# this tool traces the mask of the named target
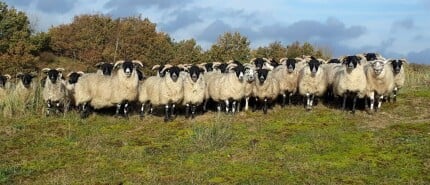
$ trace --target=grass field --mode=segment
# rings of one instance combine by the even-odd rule
[[[263,115],[262,111],[254,112],[242,112],[234,116],[210,112],[206,114],[197,116],[195,120],[186,120],[182,115],[170,123],[164,123],[162,117],[150,116],[141,120],[136,114],[127,119],[101,115],[92,115],[87,119],[81,120],[78,113],[73,112],[57,117],[44,117],[37,105],[31,113],[1,114],[0,123],[0,183],[5,184],[430,184],[430,66],[410,65],[408,69],[407,87],[401,89],[397,103],[383,103],[381,112],[370,114],[359,110],[355,115],[319,104],[309,113],[300,105],[282,108],[278,106]]]

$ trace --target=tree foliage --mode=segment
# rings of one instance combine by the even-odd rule
[[[255,50],[251,53],[253,53],[253,57],[258,57],[273,58],[277,60],[278,60],[287,56],[287,47],[283,46],[280,41],[276,41],[274,42],[269,44],[268,46],[264,47],[259,47]]]
[[[9,72],[16,71],[24,69],[31,69],[34,65],[35,57],[31,54],[37,52],[37,47],[32,43],[31,39],[31,35],[32,31],[30,28],[30,23],[25,13],[17,10],[13,8],[9,8],[4,2],[0,2],[0,64],[1,70]]]
[[[234,59],[232,60],[242,61],[240,62],[248,61],[250,58],[250,41],[246,38],[248,37],[243,36],[238,32],[233,33],[227,32],[226,32],[217,39],[217,41],[211,48],[208,52],[208,55],[211,61],[219,61],[224,62]]]

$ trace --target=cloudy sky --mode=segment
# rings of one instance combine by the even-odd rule
[[[395,58],[404,57],[415,63],[430,63],[430,0],[287,0],[205,0],[77,0],[5,0],[7,4],[27,13],[37,30],[46,31],[52,26],[70,23],[75,15],[100,13],[117,17],[133,16],[140,15],[148,18],[157,25],[158,30],[169,33],[176,41],[193,38],[205,49],[209,48],[216,40],[218,36],[226,32],[238,31],[249,39],[252,47],[265,46],[269,43],[280,40],[284,45],[296,41],[303,42],[307,41],[319,46],[331,48],[333,55],[337,56],[362,52],[378,52],[389,58]]]

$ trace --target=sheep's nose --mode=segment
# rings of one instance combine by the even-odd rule
[[[313,67],[312,69],[312,73],[316,73],[317,71],[316,67]]]

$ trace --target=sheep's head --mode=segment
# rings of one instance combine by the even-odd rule
[[[263,84],[267,78],[267,76],[270,70],[268,69],[264,69],[264,68],[262,69],[257,69],[257,76],[260,83],[261,84]]]
[[[381,55],[377,53],[365,53],[364,56],[365,57],[367,61],[371,61],[379,59],[383,59]]]
[[[71,72],[68,74],[67,75],[68,79],[68,83],[70,84],[74,84],[77,83],[78,79],[83,75],[84,75],[84,72],[80,71],[76,72]]]
[[[266,61],[267,63],[267,59],[263,58],[255,58],[251,60],[251,64],[252,62],[256,67],[257,69],[261,69],[263,66]]]
[[[359,56],[353,55],[351,56],[347,56],[342,59],[342,64],[346,66],[348,70],[352,70],[356,68],[358,64],[361,64],[361,58]]]
[[[384,69],[384,65],[385,65],[387,61],[383,60],[381,60],[377,59],[377,60],[370,61],[370,63],[374,72],[376,75],[380,75],[383,71]]]
[[[62,68],[52,69],[48,68],[44,68],[43,70],[42,68],[42,72],[44,72],[47,76],[47,77],[51,82],[55,84],[57,80],[62,78],[62,72],[65,70]]]
[[[134,60],[123,60],[121,61],[117,61],[114,66],[113,68],[116,70],[117,68],[121,68],[119,69],[122,70],[126,77],[130,77],[132,74],[134,69],[138,68],[139,67],[143,67],[142,63],[140,61]]]
[[[297,60],[292,58],[290,59],[286,59],[286,63],[287,69],[289,73],[293,72],[295,70],[295,66],[297,62]]]
[[[408,63],[406,59],[392,59],[388,60],[389,64],[390,62],[393,68],[393,70],[396,74],[400,73],[401,69],[402,69],[402,65],[406,64]]]
[[[204,69],[203,69],[196,65],[192,65],[192,66],[187,68],[187,70],[193,82],[195,82],[199,79],[200,75],[200,74],[204,72]]]
[[[268,61],[270,61],[270,65],[274,67],[275,68],[279,66],[280,65],[279,62],[278,62],[273,58],[272,58]]]
[[[0,87],[5,87],[6,83],[11,77],[10,75],[6,74],[4,75],[0,75]]]
[[[17,78],[21,80],[22,83],[25,88],[29,88],[31,86],[32,80],[35,76],[36,78],[36,74],[32,73],[18,73],[16,76]]]
[[[98,63],[94,66],[96,67],[102,71],[103,75],[110,76],[112,72],[114,65],[111,63],[102,62]]]
[[[234,63],[230,63],[232,64],[228,64],[228,66],[226,68],[227,71],[230,72],[235,72],[236,75],[239,80],[242,81],[244,76],[245,71],[245,67],[242,65],[238,65]]]
[[[313,57],[312,56],[308,62],[308,65],[310,70],[313,76],[314,75],[317,73],[317,72],[322,62]]]
[[[213,63],[204,63],[203,65],[206,71],[206,72],[210,72],[213,71]]]
[[[166,72],[164,69],[165,67],[166,66],[162,64],[160,65],[156,64],[158,65],[154,65],[152,68],[152,70],[156,70],[157,71],[157,75],[160,77],[164,77]]]
[[[341,61],[339,59],[335,58],[331,59],[327,62],[330,64],[331,63],[341,63]]]
[[[244,66],[245,70],[244,75],[245,80],[249,83],[253,82],[255,79],[256,70],[255,72],[255,66],[249,63],[245,63]]]
[[[169,74],[170,78],[175,82],[178,80],[180,73],[181,70],[178,66],[166,65],[163,71],[164,71]]]
[[[228,72],[227,66],[230,65],[226,63],[222,63],[218,65],[217,68],[218,69],[222,72],[220,73],[224,73]]]

